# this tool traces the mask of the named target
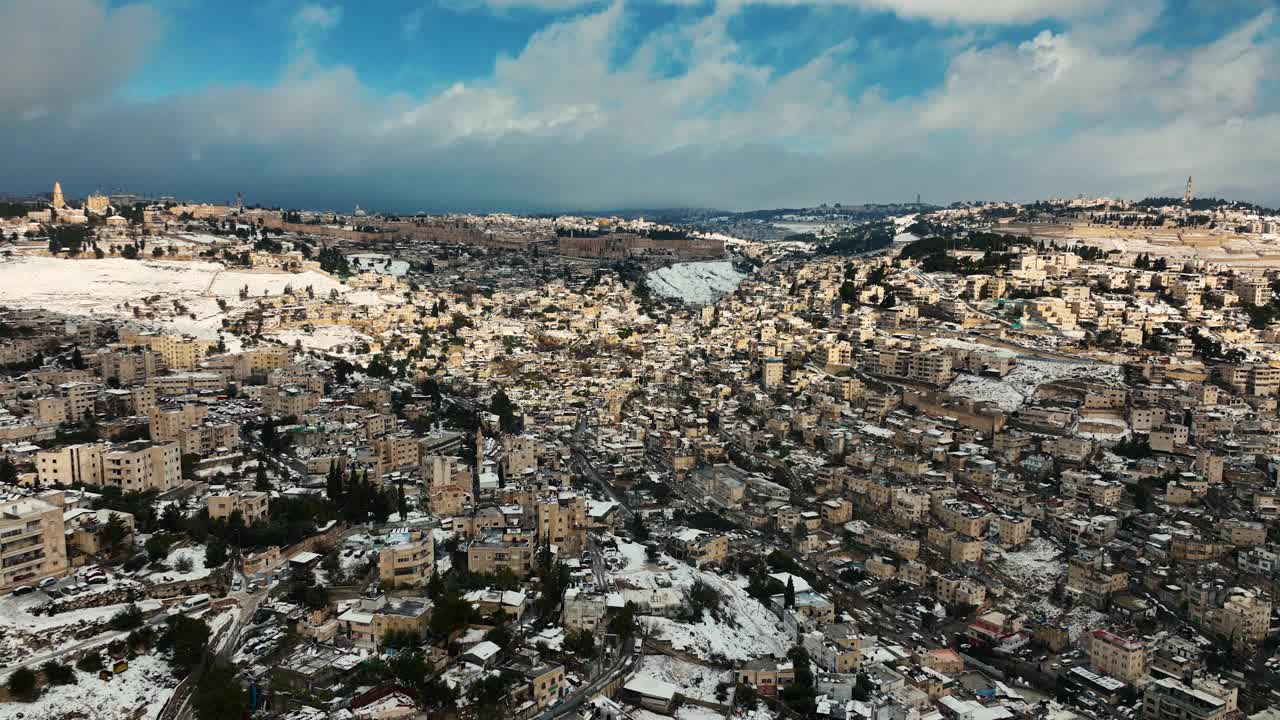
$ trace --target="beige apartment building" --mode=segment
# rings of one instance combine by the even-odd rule
[[[576,555],[585,549],[587,519],[585,498],[575,493],[564,492],[549,494],[532,501],[533,517],[526,517],[526,527],[531,520],[537,529],[539,541],[547,541],[557,546],[563,555]]]
[[[1091,670],[1104,674],[1128,683],[1134,683],[1148,674],[1151,660],[1147,643],[1143,640],[1121,636],[1103,629],[1095,629],[1087,635]]]
[[[850,521],[852,517],[853,506],[851,502],[842,498],[825,500],[820,504],[819,509],[823,523],[829,526],[839,526]]]
[[[773,388],[782,384],[784,375],[784,364],[782,359],[774,357],[772,358],[767,358],[763,361],[762,372],[762,383],[765,388]]]
[[[434,541],[431,532],[422,533],[416,532],[393,534],[399,541],[381,549],[378,558],[379,580],[393,587],[399,587],[425,584],[434,572]]]
[[[431,602],[424,598],[403,598],[389,599],[384,596],[373,598],[360,598],[355,605],[337,617],[338,633],[345,636],[355,647],[374,649],[379,647],[388,634],[395,633],[401,635],[409,634],[421,638],[426,634],[430,616]]]
[[[269,508],[269,496],[266,492],[250,491],[243,492],[211,494],[207,500],[207,507],[210,518],[215,519],[229,519],[236,511],[240,512],[244,525],[250,525],[268,518]]]
[[[98,485],[102,483],[104,445],[95,443],[72,445],[39,451],[36,456],[37,480],[43,485],[58,485],[65,486],[77,484]]]
[[[262,398],[264,409],[270,414],[282,417],[299,417],[318,406],[321,398],[319,393],[291,388],[262,388]]]
[[[940,575],[936,577],[936,588],[938,599],[947,605],[970,605],[981,608],[986,602],[986,587],[981,583],[969,578],[956,577]]]
[[[5,592],[17,586],[32,585],[47,577],[58,577],[66,573],[68,565],[62,508],[33,497],[0,503],[0,592]]]
[[[1114,564],[1102,553],[1083,553],[1070,559],[1068,564],[1067,590],[1078,593],[1090,606],[1100,609],[1107,607],[1113,594],[1127,588],[1128,577],[1127,573]]]
[[[174,442],[153,443],[138,441],[109,450],[103,454],[103,476],[101,484],[119,487],[124,492],[140,492],[150,490],[163,492],[179,486],[181,482],[181,468],[179,446]]]
[[[991,533],[995,536],[1000,547],[1007,549],[1019,547],[1025,544],[1029,539],[1031,527],[1031,521],[1029,517],[1010,515],[1000,515],[993,518],[990,527]]]
[[[725,535],[707,532],[691,528],[685,528],[674,533],[670,539],[670,548],[673,555],[686,561],[699,568],[723,563],[728,551],[728,539]]]
[[[169,370],[182,371],[195,370],[205,358],[217,345],[216,341],[196,338],[189,336],[160,334],[139,331],[135,329],[124,328],[120,330],[119,337],[121,344],[145,347],[160,355]]]
[[[207,408],[203,405],[192,403],[187,403],[180,405],[170,405],[154,408],[148,413],[150,434],[151,439],[156,441],[177,440],[183,430],[201,424],[207,415]]]
[[[1204,614],[1205,622],[1215,633],[1229,640],[1238,647],[1252,646],[1262,642],[1267,636],[1271,606],[1270,601],[1250,592],[1237,592],[1226,599],[1221,608],[1208,609]]]
[[[98,384],[90,382],[69,382],[58,386],[59,393],[66,401],[66,419],[77,423],[94,414],[97,399],[102,387]]]
[[[969,537],[978,538],[983,537],[986,533],[987,527],[995,516],[979,506],[957,500],[947,500],[940,504],[936,513],[941,524],[946,527],[956,532]]]
[[[397,435],[375,439],[371,444],[372,449],[376,455],[380,476],[396,470],[402,470],[418,466],[420,461],[418,439],[410,435]]]
[[[515,529],[489,529],[479,532],[478,537],[469,544],[467,550],[469,571],[483,573],[495,573],[501,568],[506,568],[520,578],[527,577],[532,569],[537,549],[534,534]]]

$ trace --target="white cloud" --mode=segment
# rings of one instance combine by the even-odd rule
[[[840,6],[895,13],[900,16],[944,23],[1018,24],[1047,19],[1073,19],[1088,16],[1107,9],[1107,0],[716,0],[717,4],[733,7],[756,5],[791,6]],[[468,7],[484,6],[497,10],[520,8],[557,12],[602,5],[603,0],[452,0],[453,6]],[[701,4],[701,0],[656,0],[665,4]]]
[[[117,101],[76,126],[52,114],[25,124],[16,116],[44,103],[28,97],[0,119],[13,151],[0,169],[0,187],[58,170],[67,183],[137,183],[141,189],[219,198],[243,189],[253,202],[346,206],[352,193],[395,209],[513,208],[518,209],[687,204],[746,207],[822,201],[891,200],[923,195],[934,200],[1010,197],[1027,200],[1054,194],[1097,192],[1131,196],[1163,191],[1191,172],[1207,193],[1231,183],[1251,200],[1276,201],[1269,170],[1278,162],[1279,110],[1261,89],[1277,52],[1268,13],[1199,47],[1174,51],[1140,43],[1141,29],[1150,19],[1137,12],[1123,30],[1076,24],[1017,43],[986,42],[968,33],[950,57],[942,85],[920,96],[896,98],[874,85],[852,97],[847,90],[860,71],[848,61],[847,41],[821,49],[788,73],[749,59],[728,30],[736,9],[722,4],[709,14],[652,30],[619,64],[617,51],[633,20],[619,2],[548,24],[515,55],[496,59],[491,76],[423,95],[385,95],[366,86],[352,69],[298,62],[275,87],[210,88],[143,104]],[[45,50],[33,45],[20,55],[0,44],[19,67],[37,68]],[[341,18],[326,12],[312,16],[307,27],[332,29]],[[0,76],[0,98],[19,96],[11,76]],[[87,46],[103,42],[95,35],[84,35]]]
[[[309,53],[314,43],[323,35],[338,25],[342,17],[343,9],[336,5],[325,5],[314,3],[306,3],[297,8],[289,17],[288,24],[294,39],[295,50],[301,53]]]
[[[144,5],[128,5],[109,11],[93,0],[65,0],[56,4],[43,0],[12,0],[0,4],[0,96],[0,117],[12,114],[34,119],[45,118],[106,97],[139,67],[146,50],[159,35],[161,28],[160,16]]]

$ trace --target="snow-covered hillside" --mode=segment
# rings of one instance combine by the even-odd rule
[[[1068,379],[1093,381],[1111,384],[1119,382],[1122,378],[1122,371],[1118,366],[1098,363],[1077,363],[1019,358],[1013,370],[1003,378],[994,378],[963,373],[959,374],[947,389],[950,394],[975,400],[995,402],[1005,412],[1014,412],[1034,397],[1036,390],[1041,384]]]
[[[711,304],[722,295],[733,291],[746,276],[734,269],[732,263],[727,261],[681,263],[651,271],[646,277],[649,288],[658,295],[696,305]]]
[[[311,286],[318,297],[335,290],[354,304],[381,304],[383,298],[367,291],[355,291],[324,273],[313,271],[297,273],[231,270],[218,263],[205,262],[134,260],[118,258],[71,260],[41,256],[18,256],[0,261],[0,306],[43,309],[67,314],[135,318],[133,307],[144,304],[144,298],[160,296],[148,312],[155,311],[156,319],[149,324],[210,339],[217,337],[227,313],[221,310],[216,301],[223,300],[230,310],[246,304],[239,295],[247,287],[249,298],[282,294],[287,286],[299,290]],[[173,302],[181,303],[186,313],[173,313]]]
[[[710,572],[703,572],[663,554],[659,564],[649,563],[643,546],[618,537],[617,542],[619,553],[627,563],[613,575],[620,588],[652,589],[670,587],[680,592],[687,592],[698,579],[714,588],[720,595],[723,611],[717,618],[707,611],[699,622],[691,623],[657,616],[640,616],[640,624],[651,639],[670,643],[673,647],[708,661],[723,659],[738,661],[765,656],[784,656],[794,641],[783,625],[757,600],[747,594],[745,578],[729,578]]]

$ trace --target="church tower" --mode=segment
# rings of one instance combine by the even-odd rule
[[[59,182],[55,181],[53,188],[52,199],[52,207],[56,209],[61,209],[65,207],[65,202],[61,187]]]

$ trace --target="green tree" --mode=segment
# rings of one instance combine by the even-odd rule
[[[142,625],[143,621],[143,614],[140,608],[134,603],[131,603],[111,617],[109,625],[112,629],[121,631],[136,628]]]
[[[113,512],[108,515],[108,519],[99,532],[99,541],[104,552],[108,556],[114,556],[121,550],[121,546],[130,533],[129,528],[118,513]]]
[[[210,637],[210,628],[203,620],[183,615],[177,615],[168,619],[168,626],[158,642],[158,648],[162,651],[171,651],[175,674],[183,677],[199,664],[205,653]]]
[[[259,492],[271,492],[271,485],[267,476],[264,459],[259,457],[255,470],[255,490]]]
[[[503,390],[499,389],[492,398],[490,404],[490,411],[499,418],[499,426],[504,433],[517,434],[522,431],[522,424],[516,416],[517,409],[508,396]]]
[[[44,677],[47,683],[54,685],[61,685],[74,684],[76,681],[74,669],[69,665],[53,660],[45,662],[41,667],[41,673]]]
[[[192,706],[198,720],[220,720],[245,717],[249,711],[248,694],[237,680],[234,666],[219,662],[209,669],[201,679],[192,696]]]
[[[811,715],[816,711],[814,679],[809,652],[802,646],[794,646],[787,655],[794,665],[794,681],[792,685],[782,691],[782,698],[785,703],[794,710],[804,715]]]
[[[610,620],[608,624],[608,631],[625,640],[634,636],[636,629],[636,613],[637,609],[634,603],[628,601],[621,611],[617,612]]]
[[[632,538],[635,542],[641,543],[648,542],[650,535],[642,517],[638,512],[631,517],[630,527]]]
[[[445,638],[455,631],[464,628],[473,616],[473,607],[464,600],[462,596],[455,587],[447,586],[441,593],[432,612],[429,624],[429,629],[432,635],[437,638]]]
[[[16,670],[8,677],[7,686],[9,693],[16,698],[26,700],[34,698],[36,691],[36,672],[24,667]]]
[[[326,481],[326,495],[330,501],[337,503],[341,503],[344,495],[343,480],[341,470],[336,462],[331,461]]]
[[[211,568],[220,567],[227,562],[228,554],[228,546],[226,542],[220,539],[211,539],[206,546],[204,563],[206,567]]]
[[[156,534],[148,538],[145,544],[145,549],[151,562],[158,562],[166,558],[169,550],[174,541],[173,537],[163,534]]]
[[[589,660],[595,657],[596,651],[595,643],[593,634],[584,628],[572,629],[567,633],[563,642],[563,648],[566,653],[583,660]]]

